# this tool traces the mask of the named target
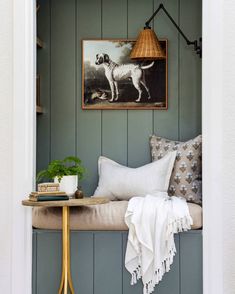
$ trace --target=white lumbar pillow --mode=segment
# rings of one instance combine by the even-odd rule
[[[144,196],[147,194],[152,194],[157,191],[167,192],[171,175],[175,160],[176,154],[176,150],[175,152],[171,152],[160,160],[150,163],[138,168],[132,168],[121,165],[116,162],[105,157],[101,156],[98,161],[99,183],[93,197],[107,197],[111,200],[127,200],[134,196]]]

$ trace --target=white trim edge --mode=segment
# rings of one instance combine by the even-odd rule
[[[223,10],[224,0],[219,0],[215,1],[211,0],[203,0],[203,50],[202,83],[202,122],[203,146],[203,224],[203,294],[223,294],[223,222],[222,212],[223,200],[223,194],[221,181],[222,177],[222,149],[221,145],[223,136],[222,121],[223,112],[221,106],[222,94],[223,68]]]
[[[36,70],[36,48],[35,43],[36,34],[35,11],[36,13],[35,1],[27,0],[23,1],[13,0],[13,14],[14,18],[13,29],[13,58],[14,62],[13,75],[13,79],[14,83],[13,88],[13,181],[12,220],[12,268],[11,293],[28,294],[32,294],[32,284],[31,280],[32,270],[32,233],[31,210],[22,207],[21,200],[33,189],[35,174],[35,155],[36,119],[35,92]]]

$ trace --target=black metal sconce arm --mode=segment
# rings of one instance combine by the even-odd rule
[[[189,45],[194,45],[194,49],[196,53],[200,56],[201,59],[202,55],[202,38],[199,38],[199,42],[198,40],[190,41],[177,24],[172,17],[165,8],[163,4],[161,3],[157,9],[150,18],[146,21],[145,26],[145,28],[151,28],[150,25],[150,23],[153,19],[158,13],[161,10],[163,10],[168,17],[177,29],[178,31],[185,40],[188,46]]]

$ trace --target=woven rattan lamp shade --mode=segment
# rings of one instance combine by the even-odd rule
[[[161,59],[165,58],[165,54],[161,47],[158,39],[155,33],[152,29],[148,28],[146,28],[141,31],[133,48],[131,52],[130,57],[131,59],[140,60],[152,60]]]

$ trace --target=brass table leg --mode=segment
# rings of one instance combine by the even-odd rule
[[[63,240],[62,244],[63,248],[62,267],[61,284],[60,282],[59,294],[67,294],[69,289],[70,289],[71,294],[75,294],[74,289],[72,283],[71,273],[70,266],[70,226],[69,221],[70,219],[69,208],[70,207],[67,206],[63,207],[62,216],[62,221],[63,225],[62,228]]]

